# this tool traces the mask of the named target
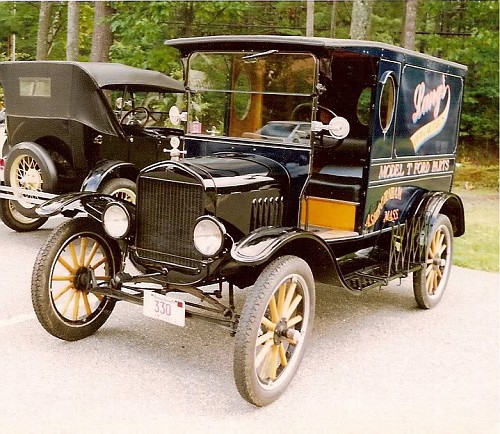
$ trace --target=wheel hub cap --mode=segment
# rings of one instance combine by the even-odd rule
[[[20,184],[26,188],[36,190],[40,189],[42,184],[42,179],[40,174],[38,170],[34,169],[28,169],[21,180],[20,179]]]
[[[88,292],[93,286],[94,277],[92,269],[86,267],[82,267],[77,270],[74,281],[74,285],[75,289]]]
[[[446,265],[446,260],[440,257],[441,256],[437,256],[433,258],[432,262],[432,266],[434,270],[436,270]]]

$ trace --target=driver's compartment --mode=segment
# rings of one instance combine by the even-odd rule
[[[301,225],[326,239],[359,235],[361,231],[361,223],[366,195],[369,155],[370,119],[372,112],[377,73],[377,59],[369,56],[338,51],[334,53],[328,66],[323,65],[323,70],[320,75],[320,82],[325,89],[319,97],[318,117],[322,121],[323,112],[330,111],[347,119],[350,129],[349,133],[344,139],[337,139],[323,132],[316,136],[313,150],[311,175],[305,188],[301,203]]]

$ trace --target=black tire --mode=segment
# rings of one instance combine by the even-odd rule
[[[126,178],[114,178],[105,182],[99,187],[98,191],[101,193],[108,194],[124,200],[126,200],[135,204],[136,200],[137,189],[136,184],[132,181]]]
[[[264,406],[276,400],[285,390],[293,378],[302,360],[308,339],[312,329],[315,307],[315,286],[312,273],[307,263],[296,256],[283,256],[272,261],[261,273],[246,300],[240,317],[235,339],[234,364],[234,375],[237,388],[243,398],[256,406]]]
[[[75,341],[92,335],[103,325],[113,310],[116,300],[91,293],[92,282],[102,283],[108,280],[120,269],[120,251],[117,243],[106,236],[100,223],[89,217],[80,217],[64,222],[53,230],[39,252],[33,269],[31,290],[33,307],[40,323],[49,333],[58,338],[69,341]]]
[[[27,232],[35,230],[41,227],[48,219],[46,218],[35,218],[27,217],[19,211],[15,204],[15,202],[7,199],[0,199],[0,218],[5,225],[11,229],[18,232]]]
[[[5,166],[5,184],[14,188],[23,188],[28,190],[50,192],[56,191],[58,178],[56,167],[49,154],[44,148],[35,143],[22,142],[14,146],[7,155]],[[34,219],[39,218],[34,210],[36,206],[24,201],[13,201],[15,208],[21,215]],[[15,219],[17,215],[13,214],[11,217]]]
[[[446,215],[439,214],[430,229],[427,241],[424,268],[413,273],[413,286],[415,298],[419,307],[423,309],[428,309],[437,305],[441,299],[446,288],[452,264],[453,242],[453,230],[450,221]]]

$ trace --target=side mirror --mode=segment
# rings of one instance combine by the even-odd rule
[[[337,117],[332,118],[328,125],[321,123],[323,122],[315,121],[311,121],[311,131],[318,132],[323,130],[327,130],[332,137],[339,140],[347,137],[350,131],[350,125],[346,118],[339,116],[335,116]]]

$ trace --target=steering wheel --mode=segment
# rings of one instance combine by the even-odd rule
[[[150,118],[151,116],[147,108],[140,106],[127,111],[121,119],[120,123],[123,125],[136,125],[144,127]],[[146,114],[141,120],[137,115],[141,113]]]
[[[303,120],[299,118],[301,113],[308,109],[308,114],[310,117],[312,107],[312,103],[308,102],[299,104],[292,110],[291,117],[292,121],[296,121]],[[327,123],[333,118],[337,116],[333,111],[326,107],[318,104],[318,117],[321,117],[321,112],[325,112],[331,115],[331,118],[325,122],[321,119],[322,123]]]

